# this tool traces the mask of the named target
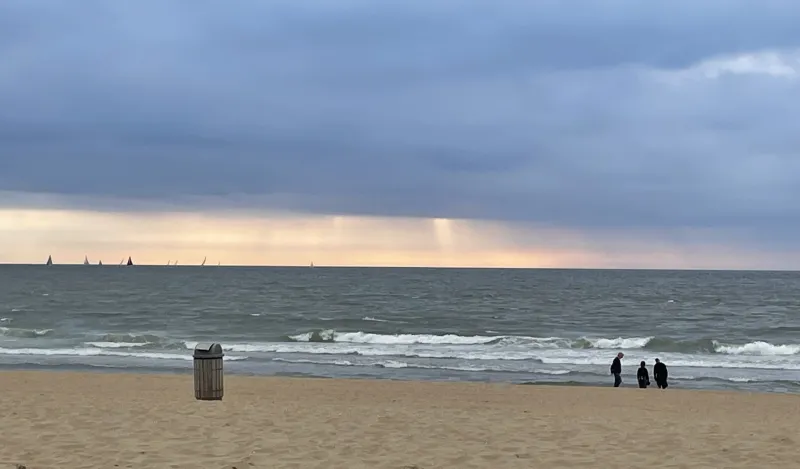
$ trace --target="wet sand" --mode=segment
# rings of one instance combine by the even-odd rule
[[[28,469],[127,468],[247,469],[252,468],[587,468],[715,468],[796,467],[799,454],[800,396],[649,389],[533,386],[448,383],[226,376],[225,399],[220,402],[195,401],[191,375],[128,374],[53,372],[1,372],[0,377],[1,423],[0,469],[25,465]]]

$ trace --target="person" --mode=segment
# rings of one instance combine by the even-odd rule
[[[621,375],[621,360],[625,355],[620,351],[614,359],[610,368],[611,373],[614,377],[614,386],[615,388],[620,386],[622,382]]]
[[[640,366],[637,372],[637,380],[640,388],[645,389],[650,385],[649,373],[647,369],[645,361],[641,361]]]
[[[666,365],[656,358],[653,372],[655,381],[659,389],[667,389],[668,385],[667,381],[668,373]]]

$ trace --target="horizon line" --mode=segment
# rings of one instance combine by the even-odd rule
[[[183,264],[176,265],[154,264],[135,264],[130,266],[123,264],[102,264],[64,263],[48,265],[37,263],[14,263],[0,262],[0,267],[81,267],[85,268],[94,267],[132,267],[211,268],[219,267],[249,269],[260,268],[267,268],[278,269],[282,268],[313,269],[321,268],[326,269],[417,269],[440,270],[548,270],[552,271],[563,270],[586,271],[646,271],[669,272],[772,272],[790,273],[800,272],[798,269],[766,269],[750,268],[746,269],[716,268],[668,268],[646,267],[622,267],[618,268],[610,267],[523,267],[509,266],[505,267],[491,266],[434,266],[384,265],[325,265],[291,264],[281,265],[259,264],[221,264],[217,265]]]

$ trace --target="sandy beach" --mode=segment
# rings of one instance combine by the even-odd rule
[[[800,396],[792,395],[598,388],[290,378],[226,377],[225,398],[222,402],[195,401],[191,375],[152,375],[55,372],[2,372],[0,378],[3,411],[0,468],[16,468],[18,463],[30,469],[119,468],[499,468],[647,467],[710,468],[792,467],[797,464]]]

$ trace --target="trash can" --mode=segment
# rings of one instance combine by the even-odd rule
[[[223,396],[223,351],[221,345],[216,343],[201,343],[196,345],[193,356],[194,360],[194,377],[195,397],[199,400],[221,400]]]

